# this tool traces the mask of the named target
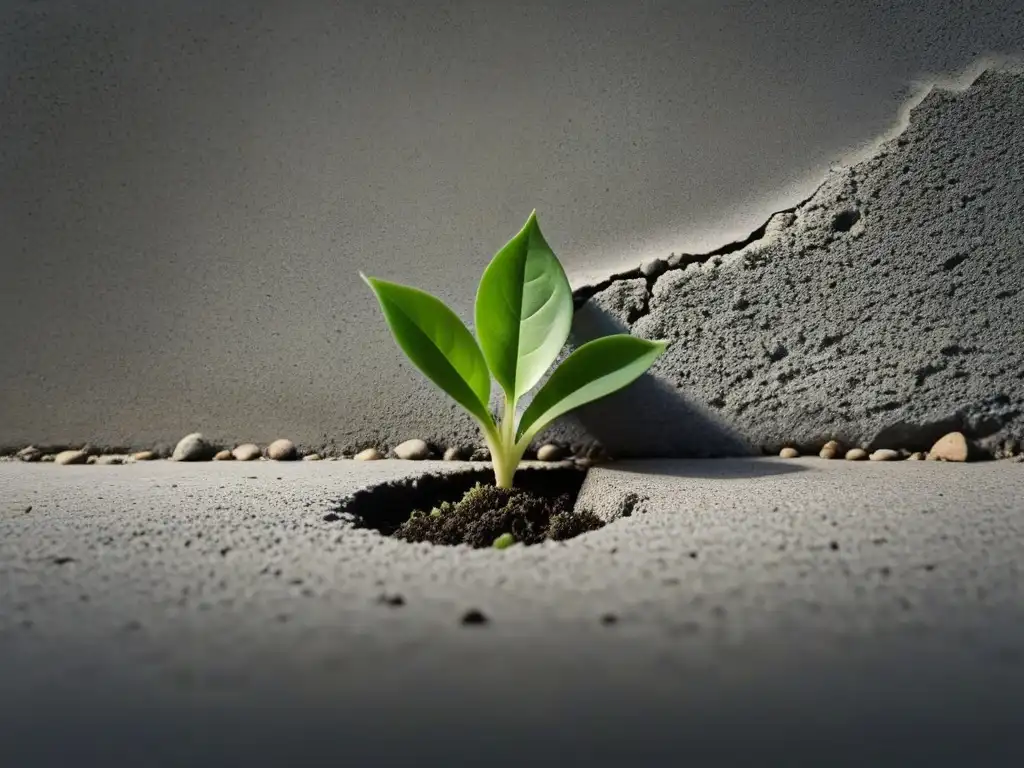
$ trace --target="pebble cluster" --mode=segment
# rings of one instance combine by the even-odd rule
[[[284,461],[335,461],[344,459],[371,461],[391,458],[413,461],[441,458],[446,461],[485,462],[491,460],[487,448],[450,447],[438,453],[426,441],[416,438],[400,443],[386,455],[375,447],[369,447],[350,456],[327,455],[317,452],[302,452],[290,439],[276,439],[264,448],[254,443],[239,444],[229,449],[209,441],[200,433],[192,433],[182,438],[171,451],[145,450],[128,454],[105,454],[88,445],[78,449],[47,453],[34,446],[28,446],[18,451],[12,458],[27,462],[51,462],[62,465],[94,464],[114,465],[169,458],[175,461],[246,461],[261,460]],[[838,440],[830,440],[819,449],[818,456],[823,459],[844,459],[850,461],[887,461],[918,460],[964,462],[982,457],[982,453],[962,432],[952,432],[940,438],[927,452],[914,452],[904,449],[881,448],[870,452],[860,447],[842,445]],[[535,459],[542,462],[574,461],[578,465],[585,467],[611,459],[598,445],[578,447],[574,450],[563,445],[545,444],[536,451]],[[1024,463],[1024,454],[1016,440],[1008,440],[993,456],[997,459],[1014,459]],[[798,459],[802,454],[796,447],[786,446],[777,454],[784,459]]]
[[[830,440],[818,451],[818,456],[823,459],[837,459],[842,458],[849,461],[883,461],[920,460],[954,462],[966,462],[979,457],[981,452],[962,432],[952,432],[941,437],[927,452],[914,452],[904,449],[879,448],[871,452],[859,447],[844,448],[839,441]],[[1014,440],[1008,440],[996,453],[994,458],[1001,459],[1015,458],[1019,461],[1024,460],[1024,455],[1020,451],[1021,446]],[[780,457],[786,459],[798,458],[802,454],[794,447],[786,446],[779,453]]]
[[[276,461],[335,461],[349,458],[358,461],[382,460],[389,457],[402,460],[416,461],[438,458],[438,454],[426,441],[417,438],[408,440],[392,448],[388,456],[374,447],[369,447],[350,456],[324,455],[318,452],[302,452],[290,439],[276,439],[264,448],[254,443],[243,443],[229,449],[215,444],[198,432],[184,436],[170,451],[149,450],[120,454],[105,454],[87,444],[81,448],[48,453],[34,446],[28,446],[18,451],[13,458],[26,462],[50,462],[61,465],[97,464],[114,465],[165,459],[184,462],[269,460]],[[574,455],[567,447],[546,443],[536,451],[536,460],[554,462],[572,458],[577,464],[586,466],[607,456],[592,446],[583,448]],[[449,447],[440,454],[443,460],[483,462],[491,460],[488,448],[467,448]]]

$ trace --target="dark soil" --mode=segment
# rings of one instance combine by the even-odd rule
[[[535,544],[547,540],[565,540],[603,526],[604,522],[587,510],[576,512],[573,508],[586,472],[576,468],[519,470],[516,475],[514,489],[500,489],[494,486],[492,471],[475,471],[425,476],[415,480],[381,485],[358,493],[341,506],[340,513],[355,516],[357,524],[409,542],[427,542],[440,545],[468,544],[477,548],[491,547],[499,537],[509,534],[516,544]]]
[[[479,484],[470,490],[456,503],[444,502],[431,510],[417,510],[392,534],[397,538],[412,542],[426,542],[445,545],[468,544],[477,548],[492,546],[502,534],[511,534],[515,543],[535,544],[547,539],[564,540],[603,526],[603,522],[590,512],[573,512],[573,498],[567,493],[551,499],[520,488],[500,489],[492,485]]]

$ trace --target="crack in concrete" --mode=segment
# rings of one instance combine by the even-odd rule
[[[579,287],[572,292],[574,310],[579,310],[588,300],[619,282],[640,279],[645,280],[646,290],[641,308],[636,313],[630,313],[628,323],[630,327],[650,312],[650,302],[655,284],[660,277],[669,272],[683,270],[692,265],[706,263],[712,259],[738,252],[759,241],[764,238],[772,221],[778,217],[796,213],[802,207],[811,201],[827,183],[829,176],[825,177],[811,193],[790,207],[776,211],[769,215],[764,222],[744,238],[730,242],[708,252],[671,254],[667,259],[656,259],[646,262],[627,272],[616,273],[598,283]]]

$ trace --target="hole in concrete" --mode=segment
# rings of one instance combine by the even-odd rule
[[[835,215],[832,222],[833,230],[837,232],[849,232],[855,224],[860,220],[861,216],[860,211],[856,209],[847,209]]]
[[[445,545],[468,544],[475,547],[490,547],[502,534],[511,534],[516,543],[531,544],[547,539],[564,540],[604,526],[604,522],[588,511],[574,512],[574,506],[586,475],[586,469],[571,467],[526,468],[516,471],[514,489],[506,491],[494,488],[494,473],[489,467],[456,472],[431,474],[389,482],[361,490],[344,500],[325,520],[337,520],[343,515],[352,519],[357,527],[375,530],[384,535],[408,541],[423,541]],[[479,484],[484,488],[467,496]]]

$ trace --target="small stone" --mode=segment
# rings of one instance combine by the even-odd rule
[[[132,454],[132,459],[136,461],[149,461],[157,459],[157,455],[154,451],[148,450],[144,450]]]
[[[565,450],[560,446],[553,444],[545,444],[538,449],[537,454],[537,460],[547,462],[552,462],[561,460],[565,454]]]
[[[952,432],[939,439],[929,451],[928,460],[934,461],[967,462],[970,454],[970,447],[966,438],[961,432]]]
[[[423,440],[414,438],[406,441],[400,444],[393,449],[394,454],[400,459],[405,460],[424,460],[430,457],[430,449],[427,443]]]
[[[38,461],[42,458],[43,454],[39,448],[30,445],[20,450],[16,453],[16,457],[22,461],[29,462],[34,462]]]
[[[859,461],[867,459],[868,453],[864,449],[858,448],[854,448],[847,451],[844,458],[849,461]]]
[[[890,449],[878,449],[870,454],[869,459],[872,461],[893,461],[901,459],[901,455],[898,451]]]
[[[356,454],[353,458],[358,461],[368,461],[379,460],[383,458],[382,454],[374,447],[370,447]]]
[[[43,455],[40,461],[46,463],[51,463],[55,461],[55,454],[47,454]]]
[[[176,445],[172,454],[172,459],[176,461],[202,461],[209,460],[216,452],[213,446],[205,440],[201,433],[193,433],[181,439]]]
[[[470,457],[470,461],[475,462],[486,462],[491,460],[490,450],[485,447],[480,447],[473,451]]]
[[[251,443],[247,443],[236,446],[232,451],[232,454],[237,461],[250,461],[255,460],[261,457],[262,451],[258,445]]]
[[[323,458],[317,453],[311,453],[303,456],[303,461],[319,461]]]
[[[443,460],[448,461],[458,461],[462,460],[464,453],[463,451],[456,447],[448,447],[443,454]]]
[[[668,267],[668,263],[660,258],[656,258],[645,262],[641,265],[640,270],[641,274],[647,278],[656,278],[665,272]]]
[[[296,447],[292,441],[283,438],[273,441],[267,448],[267,457],[272,460],[281,461],[294,460],[297,456],[297,452]]]
[[[95,455],[87,455],[87,459],[86,463],[90,465],[94,465],[98,462],[98,457]]]
[[[98,465],[104,465],[108,466],[117,465],[122,465],[126,463],[126,456],[109,454],[107,455],[101,455],[97,457],[94,463]]]
[[[54,462],[58,464],[65,465],[83,464],[87,463],[89,457],[86,452],[79,450],[69,450],[58,453],[54,458]]]
[[[679,267],[682,263],[684,257],[683,254],[676,254],[672,253],[666,261],[667,267],[671,269],[675,269]]]
[[[820,450],[819,454],[819,458],[831,460],[836,458],[838,452],[833,446],[826,445]]]
[[[488,618],[479,610],[475,609],[470,609],[462,616],[461,623],[464,625],[483,625],[489,622]]]
[[[792,447],[785,447],[780,451],[779,456],[785,459],[791,459],[799,457],[800,455],[799,451]]]
[[[917,461],[924,460],[924,454],[920,452],[911,453],[907,460],[912,461]]]
[[[234,459],[234,454],[229,450],[225,449],[217,452],[213,457],[213,461],[225,461]]]

